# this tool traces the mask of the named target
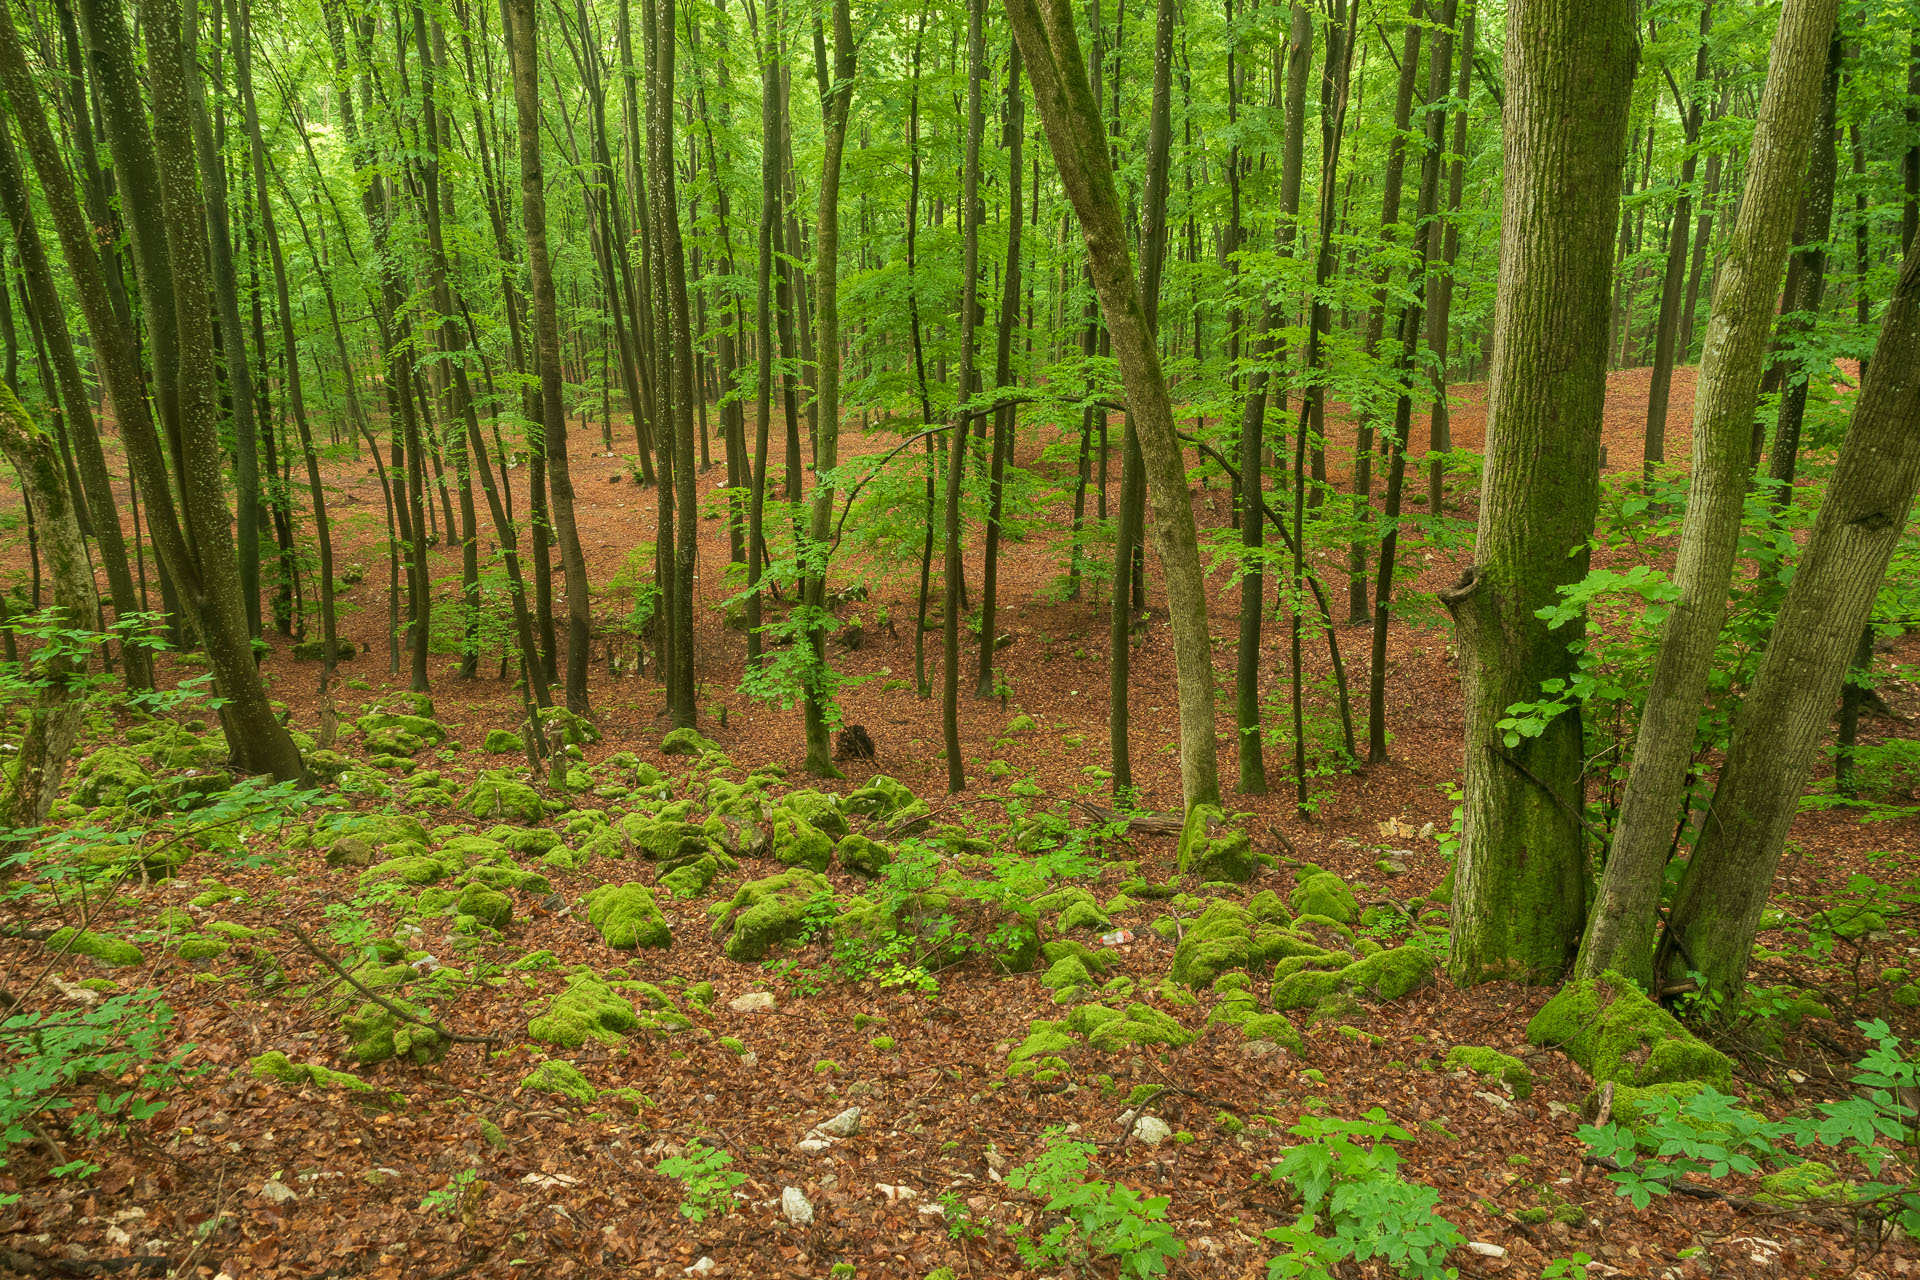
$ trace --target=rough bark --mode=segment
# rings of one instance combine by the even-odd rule
[[[1441,593],[1456,622],[1462,667],[1465,728],[1465,827],[1457,871],[1450,971],[1463,984],[1501,978],[1544,983],[1558,979],[1572,955],[1584,914],[1585,852],[1579,818],[1583,756],[1578,720],[1564,716],[1543,735],[1508,749],[1495,725],[1513,702],[1537,696],[1542,679],[1566,676],[1574,666],[1566,631],[1550,632],[1535,614],[1581,575],[1598,499],[1598,446],[1604,399],[1612,244],[1624,165],[1628,98],[1637,52],[1631,5],[1624,0],[1523,0],[1509,7],[1505,55],[1503,231],[1488,388],[1489,438],[1474,562],[1457,584]]]
[[[1741,204],[1728,252],[1717,276],[1696,392],[1689,503],[1672,580],[1679,593],[1662,628],[1659,652],[1636,738],[1626,792],[1577,969],[1586,976],[1614,969],[1640,980],[1650,979],[1656,908],[1721,625],[1744,512],[1750,430],[1806,149],[1817,111],[1837,0],[1788,0],[1776,33]]]

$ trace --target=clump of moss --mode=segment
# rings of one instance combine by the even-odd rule
[[[780,874],[741,885],[731,900],[712,909],[717,917],[714,929],[716,935],[731,930],[723,947],[726,955],[737,962],[762,960],[775,946],[798,939],[806,930],[806,907],[818,895],[831,895],[831,887],[823,875],[798,866]]]
[[[1854,1198],[1854,1185],[1827,1165],[1818,1161],[1809,1160],[1760,1178],[1757,1201],[1783,1208],[1797,1208],[1813,1202],[1849,1201]]]
[[[577,1067],[563,1060],[551,1059],[542,1063],[522,1079],[521,1088],[545,1092],[561,1096],[584,1105],[591,1103],[598,1097],[598,1091]]]
[[[69,926],[56,931],[44,941],[46,949],[56,954],[87,956],[109,966],[121,967],[141,964],[144,958],[138,947],[123,939],[89,930],[82,930]]]
[[[529,1037],[536,1041],[570,1049],[579,1048],[589,1040],[607,1044],[618,1044],[623,1033],[639,1029],[640,1019],[632,1004],[599,977],[587,972],[573,976],[566,987],[554,997],[545,1013],[531,1020],[528,1027]]]
[[[1597,978],[1568,983],[1529,1022],[1526,1033],[1530,1043],[1562,1049],[1598,1081],[1637,1086],[1684,1081],[1706,1081],[1723,1090],[1731,1087],[1732,1062],[1725,1055],[1691,1035],[1673,1017],[1621,975],[1610,971]]]
[[[506,894],[477,882],[466,884],[454,905],[459,914],[473,917],[478,922],[494,929],[505,929],[511,920],[513,912],[512,899]]]
[[[476,780],[457,800],[457,808],[475,818],[485,820],[517,821],[530,824],[538,822],[545,817],[545,805],[536,791],[531,787],[514,779],[487,774]]]
[[[833,851],[833,843],[829,836],[798,813],[787,809],[776,809],[772,820],[771,849],[776,860],[786,865],[804,867],[816,872],[824,872],[828,867]]]
[[[370,1001],[342,1017],[341,1024],[349,1039],[351,1052],[355,1060],[365,1065],[396,1058],[418,1064],[435,1062],[445,1055],[451,1043],[445,1035],[429,1027],[400,1018],[384,1006]],[[416,1010],[407,1010],[420,1016]]]
[[[1331,872],[1319,871],[1300,880],[1291,896],[1291,903],[1297,916],[1319,915],[1342,925],[1350,925],[1359,919],[1360,911],[1357,900],[1345,882]]]
[[[1143,1045],[1164,1045],[1177,1047],[1190,1043],[1195,1037],[1170,1016],[1143,1004],[1135,1003],[1129,1005],[1122,1017],[1104,1021],[1087,1035],[1090,1047],[1110,1052],[1117,1052]]]
[[[841,838],[835,848],[836,859],[845,870],[871,878],[877,878],[893,860],[893,851],[886,845],[859,834],[848,834]]]
[[[1520,1059],[1488,1047],[1456,1045],[1447,1053],[1444,1063],[1450,1069],[1469,1071],[1478,1076],[1495,1078],[1504,1083],[1514,1098],[1523,1099],[1531,1095],[1533,1084],[1533,1073]]]
[[[650,889],[635,882],[628,882],[619,886],[604,885],[586,895],[581,904],[586,910],[589,923],[600,932],[607,945],[617,949],[632,949],[640,947],[665,948],[671,946],[671,933]]]
[[[374,1086],[349,1073],[336,1071],[317,1064],[292,1062],[283,1051],[273,1050],[252,1058],[249,1065],[254,1075],[290,1087],[313,1086],[326,1090],[338,1088],[361,1093],[377,1093]]]
[[[1214,828],[1225,824],[1225,814],[1217,805],[1196,805],[1188,812],[1178,845],[1177,866],[1182,873],[1195,874],[1202,882],[1213,881],[1243,884],[1252,879],[1259,865],[1248,835],[1242,830],[1229,830],[1219,835],[1212,834]]]
[[[698,756],[710,751],[719,752],[719,745],[691,728],[684,727],[672,730],[663,738],[660,748],[662,755]]]

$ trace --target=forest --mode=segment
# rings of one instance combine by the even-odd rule
[[[866,1280],[1897,1277],[1920,1265],[1920,128],[1920,6],[1899,0],[13,0],[0,37],[0,1273],[30,1277],[856,1277]]]

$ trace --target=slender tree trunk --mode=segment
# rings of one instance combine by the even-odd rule
[[[1691,187],[1695,171],[1703,105],[1700,95],[1708,71],[1708,40],[1712,25],[1712,0],[1705,0],[1701,8],[1694,74],[1682,120],[1685,152],[1681,167],[1679,187],[1670,219],[1667,254],[1661,288],[1644,444],[1644,467],[1647,478],[1665,458],[1665,436],[1671,380],[1675,361],[1679,312],[1685,280],[1692,211]]]
[[[1147,466],[1156,547],[1166,581],[1179,697],[1182,789],[1185,806],[1219,803],[1211,642],[1207,627],[1206,596],[1184,464],[1152,329],[1133,276],[1120,204],[1096,106],[1087,83],[1069,0],[1006,0],[1006,9],[1025,62],[1063,184],[1081,222],[1089,260]]]
[[[1604,404],[1612,238],[1618,217],[1630,92],[1637,49],[1631,5],[1622,0],[1519,0],[1506,14],[1503,227],[1488,395],[1489,438],[1474,563],[1442,596],[1457,624],[1465,703],[1465,828],[1457,871],[1450,971],[1462,984],[1501,978],[1535,982],[1557,981],[1573,952],[1584,916],[1586,861],[1581,823],[1583,750],[1577,717],[1560,717],[1541,736],[1506,747],[1496,725],[1513,702],[1537,697],[1542,680],[1570,676],[1574,662],[1566,631],[1550,632],[1536,614],[1581,576],[1598,500],[1598,447]]]
[[[1436,256],[1441,264],[1432,286],[1432,305],[1428,314],[1427,341],[1434,367],[1434,397],[1430,411],[1429,448],[1436,455],[1452,451],[1450,426],[1449,361],[1453,284],[1459,246],[1459,226],[1463,198],[1468,117],[1467,109],[1471,95],[1478,0],[1467,0],[1461,21],[1460,46],[1450,148],[1447,207],[1445,226],[1434,230],[1441,242]],[[1428,509],[1435,517],[1444,513],[1444,462],[1437,456],[1428,463]]]
[[[1636,735],[1626,791],[1577,970],[1587,977],[1612,969],[1644,982],[1652,979],[1656,916],[1676,817],[1681,813],[1698,726],[1723,619],[1744,516],[1750,425],[1803,165],[1819,108],[1822,77],[1836,10],[1835,0],[1788,0],[1775,34],[1746,183],[1729,250],[1716,280],[1694,406],[1691,491],[1673,581],[1678,593],[1664,622],[1654,676]]]
[[[1018,323],[1022,243],[1022,143],[1025,126],[1024,103],[1021,91],[1018,47],[1009,52],[1006,99],[1005,130],[1009,151],[1008,176],[1007,246],[996,340],[995,386],[1002,389],[1010,385],[1013,332]],[[984,540],[980,644],[976,695],[985,699],[994,695],[994,660],[997,636],[996,615],[1004,472],[1011,451],[1017,412],[1011,404],[1000,407],[993,416],[993,437],[989,468],[989,507]]]

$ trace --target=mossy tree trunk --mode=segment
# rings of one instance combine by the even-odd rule
[[[1893,552],[1907,527],[1920,475],[1920,249],[1910,247],[1883,322],[1881,335],[1816,522],[1775,623],[1771,641],[1741,711],[1700,836],[1675,902],[1655,968],[1674,977],[1700,973],[1707,989],[1729,1002],[1737,997],[1783,847],[1817,748],[1831,721],[1847,668]]]
[[[56,440],[31,420],[10,387],[0,382],[0,451],[13,467],[35,515],[39,545],[50,581],[52,604],[64,629],[85,634],[99,627],[93,575],[78,522],[74,492],[70,491]],[[59,791],[64,770],[81,725],[84,705],[77,682],[85,672],[90,648],[83,640],[54,646],[56,655],[32,674],[40,689],[27,716],[14,764],[0,775],[0,832],[41,825]]]
[[[1180,706],[1180,755],[1185,807],[1219,801],[1213,673],[1205,588],[1184,464],[1153,332],[1134,278],[1123,217],[1097,107],[1087,81],[1069,0],[1004,0],[1030,78],[1060,176],[1082,226],[1090,266],[1142,450],[1149,487],[1150,522],[1166,582]],[[1115,581],[1115,592],[1127,589],[1124,580]]]
[[[1535,612],[1556,600],[1558,588],[1581,577],[1598,500],[1598,447],[1604,400],[1611,257],[1624,155],[1628,102],[1637,50],[1631,5],[1624,0],[1520,0],[1509,8],[1505,65],[1503,231],[1488,388],[1488,443],[1474,564],[1442,596],[1456,622],[1464,685],[1466,814],[1457,878],[1450,971],[1463,984],[1501,978],[1550,983],[1563,973],[1578,939],[1585,903],[1585,854],[1580,816],[1583,755],[1579,719],[1563,715],[1546,733],[1508,749],[1496,724],[1516,700],[1537,698],[1542,680],[1571,673],[1568,631],[1549,631]]]
[[[1751,426],[1807,149],[1820,101],[1822,74],[1837,7],[1835,0],[1788,0],[1775,38],[1743,196],[1728,252],[1717,276],[1696,393],[1689,502],[1672,581],[1679,591],[1663,626],[1653,679],[1637,732],[1628,783],[1577,969],[1583,977],[1613,969],[1645,983],[1653,977],[1652,946],[1665,865],[1684,797],[1700,714],[1724,617],[1745,506]]]

